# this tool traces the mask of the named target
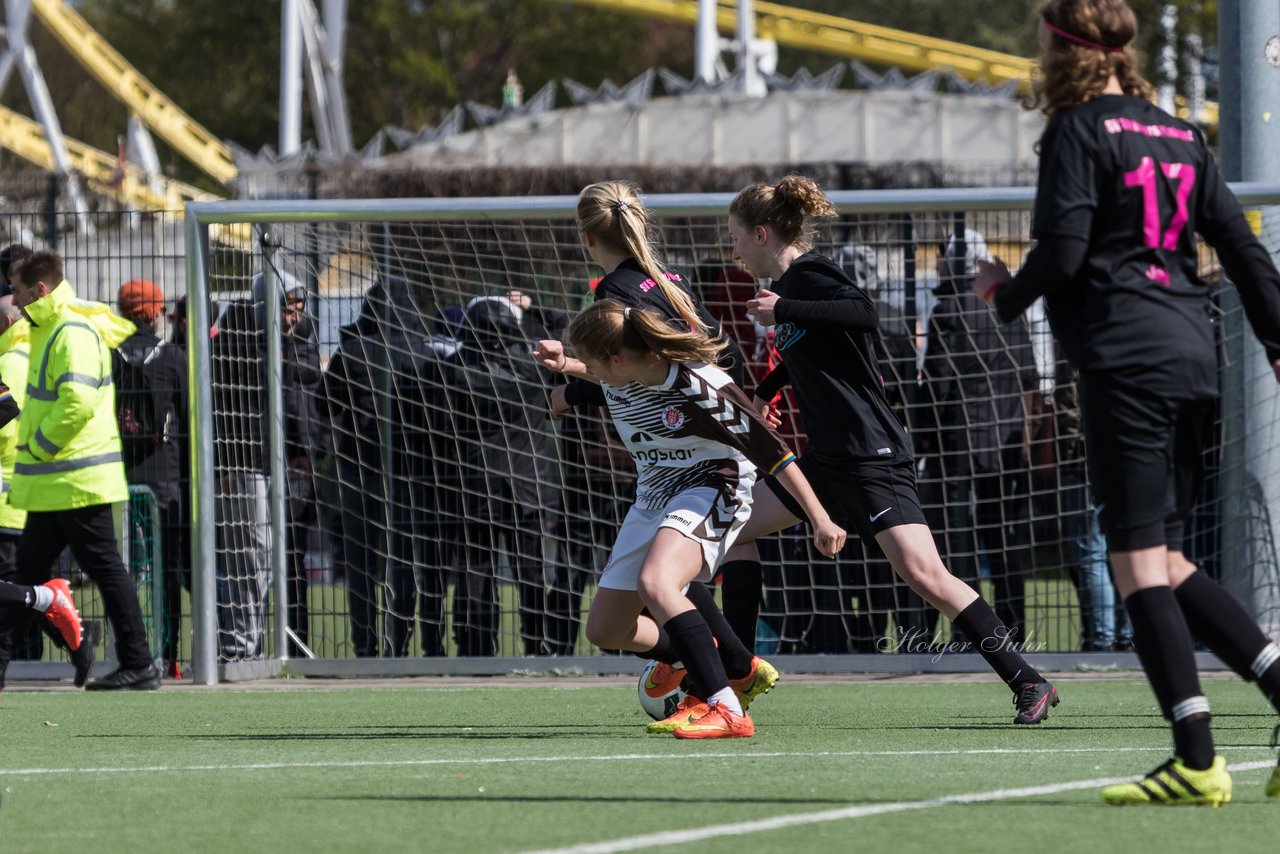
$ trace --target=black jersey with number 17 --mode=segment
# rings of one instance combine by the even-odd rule
[[[1216,314],[1198,268],[1195,232],[1218,250],[1229,272],[1241,271],[1236,283],[1246,301],[1274,302],[1277,287],[1276,273],[1245,224],[1238,203],[1226,186],[1200,131],[1141,99],[1106,94],[1060,113],[1050,121],[1041,140],[1039,181],[1033,220],[1033,238],[1065,237],[1087,240],[1089,247],[1084,265],[1072,283],[1048,295],[1046,302],[1050,324],[1071,362],[1087,375],[1124,375],[1162,393],[1193,396],[1213,395],[1217,389]],[[1277,340],[1273,310],[1250,311],[1250,321],[1269,350]]]

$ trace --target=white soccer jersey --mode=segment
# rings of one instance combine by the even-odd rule
[[[602,383],[612,419],[637,468],[636,505],[650,510],[665,507],[675,496],[691,488],[710,485],[729,497],[751,486],[757,469],[772,475],[795,457],[777,433],[757,414],[745,394],[722,369],[703,363],[673,364],[665,382],[651,387],[633,381],[620,389]]]

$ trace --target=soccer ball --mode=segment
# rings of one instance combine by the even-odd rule
[[[653,673],[661,664],[657,661],[649,661],[638,679],[637,689],[640,705],[646,714],[654,720],[662,720],[674,713],[678,704],[687,696],[678,684],[673,688],[652,684]]]

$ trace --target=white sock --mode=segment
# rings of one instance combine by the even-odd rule
[[[33,586],[34,594],[34,601],[31,607],[35,610],[43,613],[52,605],[54,598],[54,592],[49,588],[41,585]]]
[[[741,715],[744,713],[739,701],[731,687],[726,687],[715,693],[707,699],[708,705],[714,705],[718,703],[723,703],[725,707],[736,714]]]

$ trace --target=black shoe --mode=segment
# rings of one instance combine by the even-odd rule
[[[1019,711],[1014,720],[1014,724],[1038,724],[1048,717],[1049,709],[1058,705],[1060,701],[1055,688],[1048,681],[1034,683],[1030,682],[1024,683],[1015,691],[1013,702]]]
[[[155,690],[161,686],[161,674],[159,670],[153,663],[144,668],[138,669],[126,669],[122,667],[105,676],[88,683],[85,690]]]
[[[74,667],[74,683],[76,687],[84,687],[94,665],[96,656],[96,647],[101,640],[102,630],[102,623],[96,620],[83,622],[81,643],[77,650],[67,652]]]

